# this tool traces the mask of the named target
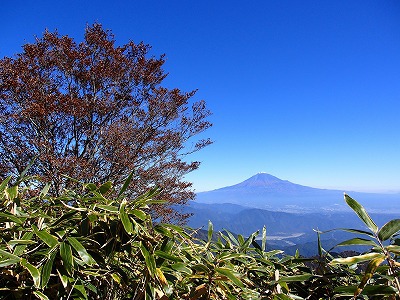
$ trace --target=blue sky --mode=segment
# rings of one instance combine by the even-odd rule
[[[119,45],[131,40],[150,44],[154,55],[166,54],[165,70],[171,74],[164,83],[170,87],[177,87],[187,91],[199,88],[196,99],[205,99],[212,113],[213,128],[206,133],[216,143],[189,158],[202,161],[200,169],[187,176],[198,192],[237,183],[259,172],[265,172],[293,182],[316,187],[369,191],[400,191],[400,1],[347,1],[343,0],[327,1],[311,0],[297,1],[224,1],[207,0],[201,1],[78,1],[65,1],[3,1],[0,16],[0,57],[12,55],[21,51],[21,45],[42,34],[46,27],[82,40],[85,25],[97,22],[112,30]]]

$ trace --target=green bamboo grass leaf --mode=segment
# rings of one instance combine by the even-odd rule
[[[24,245],[35,244],[36,242],[32,240],[19,239],[17,240],[11,240],[6,243],[11,246],[18,245]]]
[[[400,230],[400,219],[395,219],[388,222],[380,229],[378,233],[378,237],[381,241],[385,241],[389,239]]]
[[[215,271],[220,274],[227,277],[229,279],[237,286],[244,288],[244,286],[242,282],[232,271],[232,270],[225,268],[215,268]]]
[[[7,187],[8,186],[8,182],[10,181],[12,177],[10,176],[9,176],[3,180],[0,185],[0,193],[3,193]]]
[[[162,223],[164,224],[160,224],[161,226],[172,229],[173,230],[178,233],[184,233],[184,228],[173,224]]]
[[[128,215],[125,210],[125,205],[126,207],[127,201],[125,200],[123,200],[120,205],[119,212],[120,218],[124,228],[127,233],[130,234],[134,233],[134,228],[132,223]]]
[[[340,264],[350,264],[348,265],[354,264],[365,261],[368,261],[373,259],[384,258],[384,255],[379,253],[370,253],[366,254],[363,254],[361,255],[344,258],[337,258],[333,259],[330,263],[331,265]]]
[[[18,264],[20,261],[20,259],[18,258],[16,259],[8,259],[0,260],[0,268],[2,267],[6,267],[12,265]]]
[[[160,250],[157,250],[153,253],[157,256],[161,258],[175,262],[182,262],[182,259],[178,257],[165,252]]]
[[[50,278],[51,272],[52,270],[55,257],[56,257],[57,251],[52,251],[49,258],[48,259],[44,265],[41,270],[41,287],[42,289],[46,287],[48,282]]]
[[[60,245],[60,255],[65,269],[69,275],[73,275],[73,256],[71,247],[68,243],[62,242]]]
[[[13,254],[17,256],[18,256],[22,255],[25,250],[27,246],[28,245],[22,244],[18,244],[14,249],[14,250]],[[32,231],[24,233],[24,234],[21,239],[22,240],[31,240],[34,234],[35,233],[31,232]]]
[[[313,277],[315,275],[311,274],[302,274],[302,275],[284,276],[282,276],[279,280],[279,282],[297,282],[302,281],[300,282],[306,281]]]
[[[41,191],[39,197],[42,198],[46,196],[47,195],[51,185],[50,183],[47,183],[43,189]]]
[[[90,266],[96,265],[96,262],[92,257],[87,251],[84,247],[76,238],[72,237],[68,237],[67,239],[70,245],[76,250],[80,257],[84,262]]]
[[[76,284],[75,286],[74,284],[74,289],[79,293],[77,294],[82,296],[80,297],[77,298],[79,299],[85,299],[87,300],[88,298],[85,288],[86,287],[82,284]]]
[[[174,237],[173,233],[168,229],[159,224],[157,224],[154,228],[154,229],[157,233],[162,234],[162,235],[167,237],[172,238]]]
[[[49,300],[49,299],[46,295],[39,291],[34,291],[33,294],[41,300]]]
[[[238,241],[234,236],[233,234],[228,231],[229,230],[224,229],[224,230],[229,237],[230,241],[232,242],[237,246],[239,246],[239,242]]]
[[[209,243],[211,242],[213,234],[213,224],[209,219],[208,223],[208,227],[207,238]]]
[[[119,198],[127,189],[128,188],[134,174],[134,172],[132,171],[127,178],[124,183],[122,187],[119,192],[117,197]]]
[[[258,250],[259,251],[263,251],[261,246],[259,244],[255,238],[252,242],[252,246]]]
[[[151,277],[154,277],[156,272],[156,265],[154,257],[148,250],[143,243],[140,243],[140,249],[143,256],[145,260],[146,266],[148,270]]]
[[[363,290],[361,294],[364,295],[371,295],[375,296],[382,295],[392,295],[396,294],[397,290],[393,287],[392,286],[380,285],[367,285]],[[334,288],[334,292],[338,294],[340,294],[344,296],[354,296],[354,294],[357,290],[359,286],[340,286],[342,287],[338,287]]]
[[[319,232],[321,234],[329,233],[335,231],[345,231],[347,232],[360,234],[369,236],[374,238],[375,237],[373,233],[363,230],[356,229],[342,228],[337,228],[328,230],[324,231],[321,231],[313,229],[315,232]]]
[[[320,232],[318,230],[317,235],[318,250],[318,254],[321,258],[323,254],[323,250],[320,236]]]
[[[371,237],[373,237],[375,236],[371,233],[366,231],[355,229],[339,228],[337,230],[345,231],[347,232],[360,234],[367,235]]]
[[[335,246],[336,247],[340,246],[357,245],[362,245],[375,246],[373,247],[378,246],[374,241],[366,239],[360,238],[353,238],[340,243]]]
[[[193,269],[199,272],[205,272],[203,273],[207,274],[211,271],[210,270],[206,265],[202,264],[196,264],[192,266]]]
[[[18,256],[7,251],[0,249],[0,257],[8,259],[21,259]]]
[[[20,264],[25,268],[26,268],[31,275],[34,283],[34,286],[37,288],[41,287],[40,286],[40,279],[41,279],[39,270],[36,267],[29,263],[27,261],[24,257],[20,260]]]
[[[261,248],[262,246],[262,251],[266,251],[267,234],[267,232],[266,227],[264,224],[262,231],[262,243]]]
[[[238,234],[237,239],[239,243],[239,246],[242,247],[243,247],[244,243],[244,237],[240,234]]]
[[[273,300],[292,300],[294,299],[289,296],[285,294],[279,293],[281,294],[275,294],[273,298]]]
[[[369,279],[371,279],[373,275],[378,267],[385,259],[385,257],[380,257],[378,258],[372,259],[369,263],[366,269],[362,279],[357,289],[354,294],[354,296],[358,296],[360,294],[367,283]]]
[[[96,190],[97,188],[96,184],[92,183],[88,183],[84,185],[85,188],[92,192]]]
[[[183,263],[180,262],[176,263],[172,265],[171,266],[172,269],[180,272],[183,273],[191,275],[192,274],[192,270],[189,268],[188,268],[186,263]]]
[[[56,270],[63,287],[66,288],[67,288],[68,285],[73,279],[70,277],[68,275],[65,271],[65,270],[61,268],[57,268]]]
[[[3,222],[13,222],[19,225],[22,225],[24,222],[25,218],[18,217],[9,213],[1,212],[0,215],[0,220]]]
[[[390,245],[385,248],[390,252],[394,253],[398,255],[400,255],[400,246],[396,245]]]
[[[5,190],[6,197],[11,201],[12,201],[18,197],[18,187],[17,185],[15,186],[10,187]]]
[[[257,231],[255,232],[249,236],[246,240],[242,245],[243,250],[244,249],[248,249],[250,245],[255,239],[259,234],[259,231]]]
[[[63,201],[60,200],[60,201],[66,208],[77,211],[84,212],[88,210],[86,208],[78,207],[74,207],[67,204]]]
[[[96,208],[98,208],[109,212],[118,213],[119,211],[118,207],[109,205],[96,205]]]
[[[36,157],[32,158],[34,159],[31,159],[29,163],[25,169],[21,172],[16,181],[16,185],[20,185],[18,184],[21,183],[25,178],[25,176],[28,171],[34,163],[36,159]]]
[[[131,212],[132,214],[142,221],[146,221],[144,220],[148,219],[149,215],[142,211],[143,210],[133,209]]]
[[[67,220],[71,219],[78,211],[74,210],[69,212],[68,212],[64,214],[55,221],[48,226],[50,227],[54,227],[58,225],[64,221]]]
[[[353,209],[353,210],[359,217],[364,223],[373,233],[377,233],[378,229],[377,225],[375,223],[371,218],[366,211],[363,206],[346,194],[344,195],[346,203]]]
[[[45,243],[51,248],[58,244],[58,239],[54,236],[50,234],[45,230],[39,230],[36,225],[32,225],[32,228],[36,235]]]
[[[109,182],[106,182],[99,187],[98,190],[102,195],[104,195],[111,190],[112,186],[112,182],[111,181],[107,181]]]

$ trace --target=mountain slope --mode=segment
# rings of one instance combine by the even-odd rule
[[[206,192],[198,193],[196,200],[200,203],[231,203],[249,207],[288,212],[308,213],[326,211],[350,211],[343,199],[343,191],[335,190],[321,189],[304,186],[280,179],[267,173],[259,173],[238,184]],[[400,194],[374,194],[368,193],[348,192],[349,195],[361,203],[372,212],[383,212],[400,213]]]

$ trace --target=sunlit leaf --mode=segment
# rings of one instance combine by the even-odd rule
[[[267,232],[266,227],[264,224],[262,231],[262,243],[261,248],[262,246],[262,251],[266,251],[267,234]]]
[[[292,300],[294,299],[289,296],[281,293],[278,294],[276,294],[273,296],[273,300]]]
[[[20,259],[18,258],[14,259],[0,259],[0,267],[6,267],[11,265],[18,264],[20,261]]]
[[[373,246],[377,246],[377,245],[374,241],[366,239],[358,238],[353,238],[340,243],[336,245],[336,247],[340,246],[357,245],[364,245]]]
[[[330,264],[334,265],[335,264],[353,264],[365,261],[368,261],[373,259],[384,258],[384,255],[380,253],[367,253],[369,254],[364,254],[356,256],[353,256],[345,258],[336,258],[331,261]]]
[[[14,249],[14,250],[13,254],[17,256],[21,255],[25,250],[27,246],[28,245],[22,244],[18,244]],[[31,230],[30,232],[25,232],[21,239],[22,240],[31,240],[34,234]]]
[[[24,245],[35,244],[36,242],[32,240],[29,240],[22,239],[18,240],[11,240],[6,243],[11,246],[18,245]]]
[[[7,188],[5,191],[6,197],[11,201],[12,201],[18,197],[18,186],[14,186]]]
[[[70,211],[64,214],[55,221],[48,226],[50,227],[54,227],[58,225],[64,221],[66,220],[70,220],[78,211],[74,210],[72,211]]]
[[[49,281],[53,266],[54,260],[56,256],[57,252],[56,251],[52,251],[49,258],[48,259],[44,265],[41,270],[41,288],[43,288],[47,286],[48,281]]]
[[[74,288],[78,293],[79,294],[84,298],[82,299],[86,299],[87,300],[88,298],[85,287],[83,284],[78,284],[74,285]]]
[[[397,291],[394,287],[390,286],[382,285],[367,285],[363,290],[361,294],[364,295],[392,295],[396,293]],[[334,288],[334,292],[340,294],[348,296],[353,296],[357,290],[359,286],[342,286]]]
[[[96,207],[106,211],[117,213],[119,211],[118,207],[109,205],[96,205]]]
[[[190,275],[191,273],[192,275],[192,270],[190,268],[189,269],[185,263],[177,262],[179,263],[173,263],[175,264],[171,265],[171,268],[182,273],[185,273]]]
[[[366,211],[363,206],[346,194],[345,195],[345,200],[347,204],[348,204],[364,223],[372,232],[377,233],[378,229],[377,225],[375,223],[371,218]]]
[[[45,230],[40,230],[34,225],[32,225],[32,228],[37,236],[50,247],[52,248],[53,247],[57,244],[58,244],[58,239],[52,235],[50,234]]]
[[[68,237],[67,239],[69,243],[77,252],[82,260],[87,264],[91,266],[96,264],[96,262],[83,246],[76,238],[72,237]]]
[[[49,300],[49,299],[45,294],[40,291],[33,291],[33,294],[36,296],[41,300]]]
[[[395,254],[400,255],[400,246],[394,245],[390,245],[386,247],[387,250],[393,253],[397,253]]]
[[[356,296],[361,293],[362,290],[365,286],[369,279],[371,279],[374,273],[378,267],[385,259],[385,257],[380,257],[378,258],[372,259],[367,266],[362,279],[354,295]]]
[[[16,181],[16,185],[18,185],[23,181],[26,174],[31,167],[34,163],[36,159],[36,157],[32,158],[29,162],[29,163],[26,167],[19,175]]]
[[[182,259],[178,257],[165,252],[160,250],[157,250],[153,253],[157,256],[171,261],[178,262],[182,262]]]
[[[88,210],[86,208],[78,207],[74,207],[69,205],[62,201],[60,201],[64,206],[72,210],[83,212]]]
[[[0,256],[5,258],[12,259],[19,259],[19,257],[18,256],[11,253],[7,251],[0,249]]]
[[[145,260],[146,266],[149,272],[150,276],[154,277],[156,270],[156,265],[155,260],[153,254],[150,253],[143,243],[140,243],[140,249],[143,256]]]
[[[231,280],[234,284],[242,288],[244,288],[244,286],[242,282],[232,271],[232,270],[225,268],[215,268],[215,271],[220,274],[225,276]]]
[[[142,210],[134,209],[130,212],[139,219],[143,221],[145,221],[148,217],[148,215],[144,212]]]
[[[400,230],[400,219],[395,219],[388,222],[380,229],[378,233],[378,237],[381,241],[385,241],[389,239]]]
[[[302,281],[300,282],[306,281],[313,277],[315,275],[309,274],[300,274],[302,275],[285,276],[280,277],[279,282],[295,282]]]
[[[127,201],[125,200],[123,200],[120,205],[119,212],[120,217],[124,228],[127,233],[130,234],[134,233],[134,230],[133,225],[128,215],[125,210],[125,208]]]
[[[208,242],[211,242],[213,234],[213,225],[211,221],[209,219],[208,224],[208,229],[207,234]]]
[[[27,261],[24,257],[20,260],[20,264],[27,269],[32,277],[35,287],[38,288],[40,287],[40,273],[38,269],[36,267],[29,263]]]
[[[46,196],[50,188],[51,184],[47,183],[41,191],[39,197],[42,198]]]
[[[71,275],[73,274],[73,256],[71,247],[68,243],[62,242],[60,245],[60,255],[63,262],[64,267],[68,274]]]
[[[112,182],[110,181],[107,182],[101,185],[98,189],[99,192],[103,195],[105,195],[112,187]]]
[[[3,193],[6,188],[7,188],[8,183],[11,179],[11,176],[9,176],[3,180],[0,185],[0,193]]]
[[[164,274],[160,268],[156,268],[156,274],[158,279],[162,285],[167,285],[168,283],[166,278]]]
[[[132,171],[127,178],[124,183],[118,194],[118,198],[126,191],[129,186],[130,183],[134,174],[134,172]]]

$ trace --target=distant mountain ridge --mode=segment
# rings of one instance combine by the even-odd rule
[[[240,183],[210,191],[197,193],[196,201],[200,203],[212,204],[219,203],[229,203],[236,204],[248,207],[265,209],[275,211],[306,213],[337,211],[350,211],[343,199],[343,195],[344,191],[314,188],[297,184],[286,180],[282,180],[268,173],[259,173]],[[347,193],[373,212],[381,212],[400,213],[400,194],[378,194],[354,192]]]

